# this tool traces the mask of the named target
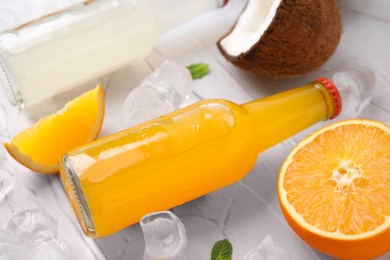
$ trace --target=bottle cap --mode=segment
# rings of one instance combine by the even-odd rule
[[[330,79],[326,78],[317,78],[314,82],[320,83],[322,85],[327,89],[332,99],[334,107],[334,111],[332,117],[331,115],[330,119],[333,119],[339,115],[342,109],[342,100],[339,92],[336,86]]]
[[[217,3],[217,7],[221,7],[225,6],[228,2],[230,0],[218,0]]]

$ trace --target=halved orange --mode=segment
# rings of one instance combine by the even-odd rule
[[[16,135],[10,142],[3,145],[14,159],[26,167],[34,171],[45,174],[51,174],[59,172],[58,163],[61,155],[78,146],[89,142],[95,139],[98,135],[102,125],[104,114],[104,94],[100,85],[93,89],[88,91],[66,104],[66,106],[55,114],[49,115],[41,119],[34,125]]]
[[[376,121],[361,119],[353,119],[332,124],[317,131],[298,144],[291,152],[281,168],[278,180],[278,195],[282,211],[289,225],[308,245],[321,252],[341,259],[371,259],[390,251],[390,127]]]

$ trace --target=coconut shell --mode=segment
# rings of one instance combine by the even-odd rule
[[[237,56],[232,56],[227,53],[219,42],[228,35],[235,27],[219,40],[217,44],[220,51],[227,59],[235,65],[245,70],[261,75],[273,78],[286,78],[305,74],[316,69],[326,62],[336,49],[339,43],[342,30],[342,26],[340,14],[336,0],[282,0],[271,23],[259,40],[250,50]]]

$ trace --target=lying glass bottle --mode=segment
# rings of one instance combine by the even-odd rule
[[[81,226],[88,237],[106,236],[137,222],[146,214],[171,208],[238,181],[246,175],[254,165],[259,153],[319,121],[333,118],[338,115],[341,109],[341,99],[337,89],[330,80],[321,78],[307,85],[271,96],[240,105],[224,100],[205,100],[123,131],[100,139],[71,151],[62,157],[60,163],[60,174],[62,182]]]
[[[160,35],[169,30],[192,19],[209,10],[225,5],[228,0],[191,0],[187,1],[177,0],[84,0],[83,3],[28,24],[11,31],[0,34],[0,84],[9,98],[12,102],[26,107],[28,111],[36,109],[47,111],[47,105],[41,102],[47,102],[60,95],[74,90],[74,97],[85,91],[85,85],[98,77],[103,76],[127,65],[133,61],[144,57],[151,51]]]

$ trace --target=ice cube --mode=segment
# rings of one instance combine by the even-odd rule
[[[143,82],[152,85],[158,89],[163,93],[169,89],[173,90],[177,96],[168,96],[173,99],[171,101],[174,105],[178,106],[182,100],[188,98],[193,86],[192,83],[192,78],[190,73],[188,69],[173,61],[167,60],[154,71],[150,76],[146,78]]]
[[[333,81],[338,88],[342,98],[343,106],[340,118],[346,119],[360,116],[366,107],[370,104],[372,96],[376,83],[375,73],[370,69],[362,66],[358,66],[354,68],[349,70],[336,73],[333,76]]]
[[[285,260],[289,259],[287,253],[275,245],[275,244],[271,235],[267,235],[259,245],[255,248],[251,250],[244,256],[244,260]]]
[[[68,249],[65,244],[59,241],[55,240],[50,240],[52,241],[45,242],[40,245],[36,251],[34,255],[33,260],[64,260],[71,259],[71,257]]]
[[[38,245],[34,245],[30,243],[26,243],[27,241],[21,237],[17,235],[12,232],[5,230],[0,230],[0,259],[18,259],[49,260],[66,260],[71,258],[69,251],[66,246],[62,242],[55,240],[51,240],[47,242],[44,242]]]
[[[175,110],[179,108],[181,103],[183,103],[189,96],[193,88],[191,74],[186,68],[172,61],[166,61],[150,75],[141,82],[141,84],[130,92],[124,103],[120,118],[120,123],[123,128],[127,128],[149,120]]]
[[[12,233],[21,238],[24,243],[31,243],[34,245],[38,245],[45,242],[55,239],[57,236],[57,223],[55,219],[46,211],[38,208],[38,209],[27,210],[20,212],[12,217],[8,223],[7,227],[7,231]]]
[[[182,260],[186,259],[186,255],[185,251],[187,243],[187,240],[185,228],[179,218],[169,211],[163,211],[145,215],[141,220],[140,223],[144,236],[145,242],[145,249],[144,260]]]
[[[9,139],[17,133],[21,131],[28,122],[26,116],[24,115],[23,114],[21,109],[16,107],[3,104],[0,99],[0,141],[9,141]]]
[[[0,200],[1,202],[4,198],[9,192],[13,187],[16,181],[16,177],[15,172],[11,169],[13,168],[7,168],[3,166],[4,164],[4,162],[3,162],[1,167],[0,165]],[[0,154],[1,156],[1,151]],[[1,159],[0,161],[1,163]]]
[[[7,123],[8,125],[8,118],[6,112],[5,106],[0,102],[0,141],[4,141],[8,138],[7,133],[8,135],[8,128]],[[2,153],[0,148],[0,158],[1,160]]]
[[[0,146],[0,201],[1,201],[7,196],[14,186],[15,185],[17,176],[16,175],[16,171],[13,165],[8,159],[6,155],[5,149],[1,144]]]

